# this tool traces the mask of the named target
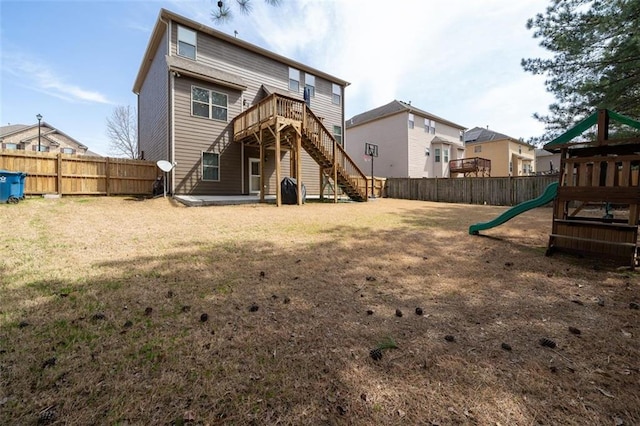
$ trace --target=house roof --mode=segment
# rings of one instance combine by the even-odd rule
[[[387,104],[370,110],[354,116],[346,122],[346,127],[347,129],[396,114],[405,112],[409,113],[413,113],[429,119],[443,123],[459,129],[463,130],[467,127],[455,123],[432,114],[420,109],[416,108],[409,104],[398,100],[394,100]]]
[[[207,34],[213,37],[247,50],[286,64],[292,67],[325,79],[343,86],[347,86],[351,83],[331,75],[275,53],[260,47],[224,33],[172,12],[165,9],[161,9],[136,78],[133,88],[133,93],[139,93],[150,67],[156,52],[162,40],[168,21],[174,21],[182,25]]]
[[[447,137],[448,136],[437,135],[432,139],[431,143],[438,143],[448,145],[461,145],[460,141],[453,138]]]
[[[245,90],[247,87],[246,83],[238,76],[190,60],[176,56],[169,56],[165,56],[169,70],[174,71],[195,77],[225,86],[231,87],[241,90]]]
[[[465,144],[472,143],[490,142],[490,141],[507,139],[516,142],[522,142],[507,135],[484,128],[480,127],[475,127],[465,132],[464,137]]]
[[[15,133],[21,130],[29,128],[31,126],[20,124],[14,124],[16,125],[12,125],[2,126],[0,128],[0,137],[1,137]]]
[[[535,156],[538,157],[543,157],[550,156],[554,155],[554,153],[547,151],[543,149],[536,149],[535,152]]]
[[[54,136],[56,133],[64,136],[84,150],[88,148],[86,146],[75,139],[46,122],[42,121],[40,124],[41,128],[45,127],[49,129],[41,133],[40,137],[44,137],[58,145],[60,144],[48,136]],[[0,137],[5,137],[38,127],[37,123],[33,125],[13,125],[0,127]],[[25,142],[37,138],[38,134],[22,139],[21,142]]]

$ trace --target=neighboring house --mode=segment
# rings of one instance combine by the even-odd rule
[[[469,130],[464,133],[464,139],[466,147],[467,157],[477,157],[487,159],[491,161],[491,177],[517,176],[523,176],[535,174],[535,147],[522,141],[486,128],[476,127]]]
[[[298,176],[305,186],[307,194],[319,194],[326,178],[321,178],[321,173],[337,162],[325,161],[326,150],[314,147],[312,138],[319,135],[328,145],[337,140],[339,151],[343,142],[344,90],[349,83],[324,72],[284,57],[161,8],[132,91],[138,95],[138,124],[140,157],[149,160],[166,160],[176,165],[170,174],[167,189],[171,194],[215,195],[278,194],[281,178]],[[338,186],[343,187],[343,170],[338,168]]]
[[[537,174],[548,174],[555,173],[559,172],[560,168],[561,153],[554,153],[547,151],[543,149],[536,149],[535,151],[536,163],[535,170]]]
[[[365,143],[378,144],[378,157],[374,159],[374,175],[384,177],[405,177],[414,178],[449,177],[449,160],[463,158],[465,154],[465,147],[462,141],[462,137],[465,127],[439,117],[401,101],[395,100],[387,104],[359,114],[348,120],[346,124],[347,152],[365,173],[370,173],[371,164],[365,154]]]
[[[0,127],[0,148],[7,150],[16,150],[84,155],[99,155],[88,151],[88,147],[56,128],[46,122],[41,122],[40,127],[37,123],[33,125],[24,125],[20,124],[4,126]]]

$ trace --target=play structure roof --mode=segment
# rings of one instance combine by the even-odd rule
[[[550,142],[544,145],[544,149],[551,152],[558,152],[562,146],[571,145],[570,141],[598,123],[598,110]],[[640,122],[623,115],[614,112],[606,109],[609,119],[636,129],[640,130]],[[590,143],[582,141],[580,142],[574,142],[574,144],[579,144],[584,145]]]

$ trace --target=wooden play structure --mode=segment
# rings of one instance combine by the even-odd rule
[[[640,196],[639,176],[640,162],[640,136],[609,139],[610,120],[640,131],[640,122],[608,110],[599,110],[565,133],[543,147],[549,152],[561,152],[561,160],[558,191],[554,203],[552,231],[549,238],[547,256],[557,250],[607,258],[636,267],[638,259],[638,227]],[[597,124],[596,139],[591,141],[571,141]]]

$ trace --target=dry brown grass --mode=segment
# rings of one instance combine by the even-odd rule
[[[629,307],[640,299],[638,274],[590,260],[560,255],[543,257],[551,220],[551,209],[536,209],[478,237],[467,235],[468,224],[493,218],[505,208],[382,199],[365,204],[310,204],[277,208],[271,205],[186,208],[162,199],[139,201],[123,198],[32,200],[0,207],[0,424],[36,424],[44,409],[56,414],[53,423],[73,425],[104,424],[330,424],[627,425],[640,424],[640,311]],[[391,337],[399,348],[384,350],[382,359],[374,362],[368,351]],[[540,346],[541,337],[555,340],[556,349]],[[569,333],[568,327],[579,328],[581,335]]]

